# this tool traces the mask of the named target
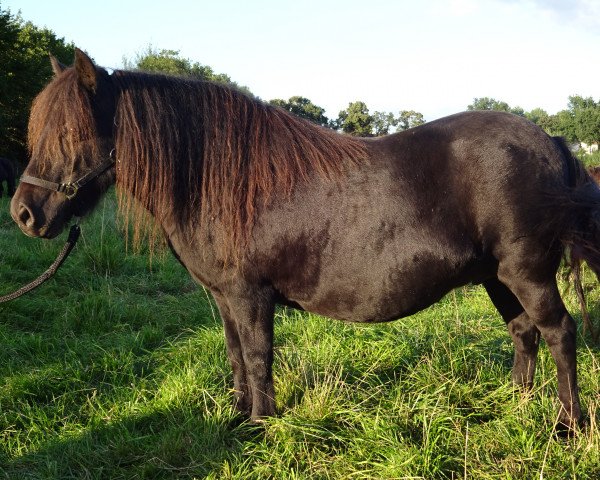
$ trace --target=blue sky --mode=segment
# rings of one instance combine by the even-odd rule
[[[600,98],[600,0],[305,0],[227,0],[189,1],[119,0],[81,1],[0,0],[0,5],[39,26],[45,26],[89,53],[101,65],[114,68],[122,67],[123,57],[132,58],[151,44],[154,48],[179,50],[182,56],[212,67],[217,73],[225,73],[265,100],[302,95],[326,109],[328,117],[333,118],[352,101],[363,100],[371,111],[418,110],[430,120],[465,109],[474,97],[489,96],[529,110],[538,106],[552,113],[567,107],[568,95],[575,94]]]

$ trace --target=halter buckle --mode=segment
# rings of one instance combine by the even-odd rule
[[[61,184],[61,190],[66,197],[70,200],[74,198],[76,195],[79,188],[78,185],[71,183],[67,183],[65,184]]]

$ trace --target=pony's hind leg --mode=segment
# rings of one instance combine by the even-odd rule
[[[559,294],[554,273],[550,273],[551,269],[547,269],[546,280],[539,274],[533,274],[536,270],[530,265],[500,263],[498,274],[498,279],[509,288],[519,301],[533,325],[537,328],[545,341],[553,357],[557,368],[558,394],[562,407],[558,419],[561,426],[571,431],[581,422],[582,416],[578,392],[576,366],[576,329],[574,321],[567,311]],[[531,329],[526,329],[520,334],[527,333],[531,336]]]
[[[524,309],[513,293],[502,283],[495,278],[484,282],[484,286],[492,302],[506,323],[514,344],[514,357],[512,377],[514,383],[527,389],[531,389],[533,385],[540,337],[540,332],[532,323]]]

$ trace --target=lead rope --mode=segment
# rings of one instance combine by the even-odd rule
[[[0,296],[0,303],[6,302],[17,298],[39,286],[55,274],[58,269],[69,255],[76,243],[80,235],[80,228],[77,222],[70,229],[67,241],[63,248],[56,259],[47,270],[36,279],[28,284],[9,294]]]

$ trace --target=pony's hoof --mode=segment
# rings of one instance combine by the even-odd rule
[[[586,428],[588,422],[586,418],[583,416],[577,419],[567,418],[560,418],[555,428],[556,435],[561,438],[571,438],[575,437],[579,433]]]

